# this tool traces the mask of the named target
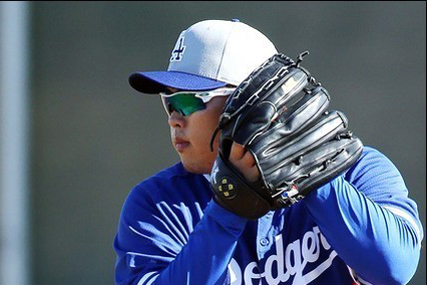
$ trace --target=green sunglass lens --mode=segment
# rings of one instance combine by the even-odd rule
[[[165,102],[169,113],[170,114],[174,111],[178,112],[179,114],[183,116],[187,116],[197,111],[205,109],[205,105],[201,99],[194,96],[194,94],[179,94],[174,96],[168,97],[165,98]]]

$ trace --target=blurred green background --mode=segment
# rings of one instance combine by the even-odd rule
[[[32,284],[113,284],[115,256],[112,246],[122,205],[130,190],[136,183],[179,160],[170,143],[166,117],[158,98],[137,93],[127,83],[128,75],[137,70],[166,70],[172,48],[180,32],[192,24],[205,19],[228,19],[237,18],[261,31],[275,43],[278,50],[294,58],[302,51],[309,50],[310,54],[303,63],[329,91],[332,97],[332,107],[343,111],[349,119],[350,127],[366,145],[374,146],[388,156],[403,174],[412,198],[417,201],[424,226],[426,207],[426,2],[420,2],[203,2],[30,2],[30,78],[31,124],[30,157],[31,275]],[[417,273],[410,284],[425,284],[426,255],[424,239],[421,260]]]

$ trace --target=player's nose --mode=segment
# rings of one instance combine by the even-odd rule
[[[185,126],[185,117],[179,114],[178,112],[174,111],[173,111],[169,117],[168,120],[168,124],[173,128],[184,128]]]

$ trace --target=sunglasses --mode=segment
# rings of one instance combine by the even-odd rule
[[[174,111],[183,116],[188,116],[195,112],[202,110],[206,108],[206,104],[213,98],[217,96],[227,96],[233,93],[234,88],[225,87],[207,91],[181,91],[170,94],[160,93],[161,97],[162,103],[168,116],[171,116]]]

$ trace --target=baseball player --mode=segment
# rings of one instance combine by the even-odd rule
[[[348,128],[348,121],[342,112],[329,109],[330,94],[302,65],[304,54],[294,59],[278,52],[272,42],[257,30],[239,21],[207,20],[194,24],[180,34],[171,54],[167,71],[136,72],[129,77],[130,86],[143,93],[159,94],[168,117],[172,143],[180,158],[180,162],[143,181],[132,189],[124,203],[114,243],[117,259],[115,271],[115,284],[234,284],[403,284],[409,282],[417,268],[423,234],[416,203],[410,199],[403,178],[390,160],[376,149],[366,146]]]

